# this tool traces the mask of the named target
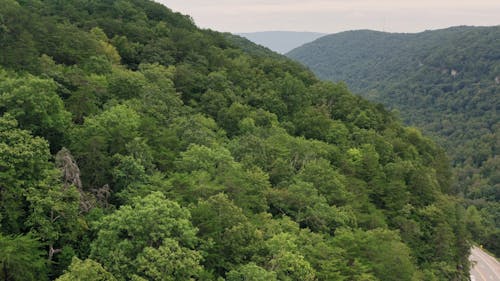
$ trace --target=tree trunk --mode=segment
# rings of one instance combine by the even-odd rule
[[[9,281],[8,274],[7,264],[5,261],[3,264],[3,269],[4,281]]]
[[[52,244],[50,244],[49,247],[49,253],[48,258],[49,262],[52,261],[54,254],[58,253],[62,251],[61,249],[54,249]]]

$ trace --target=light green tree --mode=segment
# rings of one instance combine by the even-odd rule
[[[315,271],[308,262],[303,256],[299,254],[286,251],[281,251],[276,254],[270,262],[270,268],[277,273],[278,280],[289,281],[312,281],[316,280],[316,275]]]
[[[211,241],[213,244],[206,250],[207,254],[204,264],[209,268],[214,268],[218,274],[222,274],[238,265],[249,262],[252,256],[258,252],[262,247],[262,234],[255,225],[251,224],[241,208],[237,206],[224,194],[218,194],[200,202],[192,210],[193,222],[199,229],[199,236],[204,241]]]
[[[189,281],[198,277],[203,270],[203,267],[199,264],[202,260],[202,256],[200,252],[179,245],[179,242],[173,239],[167,238],[163,242],[159,248],[149,247],[145,248],[143,252],[137,256],[138,268],[140,272],[139,275],[143,276],[151,280],[166,281]]]
[[[116,105],[98,115],[86,119],[83,125],[75,128],[72,133],[72,141],[71,150],[81,170],[82,178],[84,185],[91,188],[99,188],[106,184],[111,184],[112,178],[111,172],[112,168],[112,159],[115,154],[128,154],[127,145],[139,136],[140,117],[136,111],[125,105]]]
[[[118,210],[102,219],[97,226],[97,237],[91,245],[91,258],[99,262],[119,280],[123,280],[144,274],[156,276],[171,269],[165,267],[184,255],[192,260],[191,264],[195,264],[199,259],[199,254],[194,250],[198,240],[196,236],[197,229],[191,225],[189,211],[181,207],[176,203],[166,199],[161,193],[155,192],[145,197],[134,200],[132,205],[123,206]],[[145,267],[151,268],[151,271],[142,272]]]
[[[57,88],[57,84],[52,80],[44,79],[29,75],[23,76],[19,76],[7,75],[4,71],[0,71],[0,112],[6,112],[10,114],[18,120],[20,128],[31,131],[34,135],[41,136],[48,140],[52,147],[61,147],[67,130],[70,126],[71,117],[70,113],[65,110],[63,102],[56,92]]]
[[[359,229],[353,230],[343,229],[339,229],[336,233],[334,240],[334,245],[345,249],[345,254],[344,258],[348,266],[343,267],[344,274],[352,278],[360,278],[363,273],[367,277],[369,273],[381,280],[411,280],[416,272],[408,246],[402,243],[400,237],[396,232],[385,229],[376,229],[368,231],[364,231]],[[358,270],[353,270],[355,264]]]
[[[45,179],[47,171],[51,169],[49,148],[47,142],[41,138],[32,136],[28,131],[18,129],[17,122],[11,115],[6,115],[0,118],[0,183],[0,211],[1,225],[4,233],[19,233],[24,228],[23,221],[26,216],[27,205],[25,197],[27,191],[31,188],[37,187],[41,181]]]
[[[60,180],[60,171],[53,169],[40,184],[27,190],[26,195],[29,206],[30,214],[27,219],[26,224],[37,237],[42,241],[48,245],[48,260],[52,261],[54,255],[60,252],[65,244],[75,240],[78,236],[79,232],[83,226],[83,220],[80,216],[80,194],[75,186],[64,187]]]
[[[236,269],[230,271],[226,276],[226,281],[276,281],[278,280],[275,272],[271,272],[259,266],[254,263],[249,263],[241,266]]]
[[[110,273],[105,270],[100,264],[95,261],[91,259],[87,259],[83,261],[74,256],[71,264],[63,275],[56,279],[56,281],[116,281],[116,278]]]

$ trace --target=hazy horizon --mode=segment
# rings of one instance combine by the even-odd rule
[[[414,33],[418,33],[428,31],[432,31],[463,26],[468,27],[489,27],[500,26],[500,24],[495,25],[454,25],[450,26],[427,29],[412,32],[394,31],[386,31],[375,29],[366,28],[352,29],[340,30],[340,31],[328,33],[329,32],[320,32],[305,30],[264,30],[245,32],[230,32],[236,34],[245,34],[266,33],[280,32],[301,33],[315,33],[320,34],[327,35],[349,31],[369,30],[374,31],[380,32],[397,33],[407,33],[411,34]]]
[[[440,1],[422,0],[417,2],[409,1],[383,0],[379,1],[371,0],[312,0],[307,2],[296,0],[256,0],[252,1],[236,0],[215,0],[208,2],[200,0],[157,0],[173,10],[192,17],[198,26],[224,32],[245,33],[272,31],[316,32],[328,34],[351,30],[367,29],[390,32],[412,33],[463,25],[474,26],[491,26],[500,25],[500,1],[494,0],[460,1],[452,1],[448,0]]]

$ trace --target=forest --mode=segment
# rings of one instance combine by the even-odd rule
[[[287,55],[310,67],[319,77],[332,81],[345,81],[354,92],[370,100],[383,104],[404,120],[405,124],[418,127],[444,148],[452,162],[453,170],[453,193],[463,198],[468,214],[467,223],[475,241],[500,256],[500,162],[499,156],[500,132],[500,118],[497,113],[500,108],[500,35],[500,26],[486,27],[473,27],[462,26],[413,34],[388,33],[365,30],[346,32],[330,35],[292,51]]]
[[[468,280],[471,230],[464,222],[469,211],[454,194],[451,165],[443,149],[416,129],[405,127],[395,114],[350,92],[344,83],[323,82],[299,64],[235,36],[197,28],[190,17],[175,13],[161,4],[146,0],[0,0],[0,280],[11,281],[51,280],[110,281],[134,280],[301,281],[352,280],[367,281]]]

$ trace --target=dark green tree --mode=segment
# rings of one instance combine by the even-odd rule
[[[24,280],[28,281],[43,280],[48,280],[46,275],[47,269],[47,265],[44,253],[42,249],[42,244],[36,239],[28,235],[18,236],[5,236],[0,233],[0,279],[7,281],[20,281]]]

